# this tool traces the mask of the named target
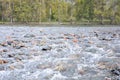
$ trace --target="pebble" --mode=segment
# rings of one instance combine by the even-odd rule
[[[47,46],[46,46],[42,48],[42,51],[47,51],[53,49],[51,47]]]
[[[112,69],[111,72],[114,76],[115,75],[120,76],[120,69]]]
[[[7,49],[3,49],[3,52],[7,52],[8,50]]]
[[[0,58],[0,64],[5,64],[9,62],[5,60],[1,60]]]
[[[12,54],[8,54],[9,59],[10,58],[15,56]]]
[[[23,37],[27,38],[31,38],[36,36],[33,34],[27,34]]]
[[[9,45],[12,45],[13,41],[7,41],[8,46]]]

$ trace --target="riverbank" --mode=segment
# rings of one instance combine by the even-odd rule
[[[118,25],[119,27],[120,24],[110,24],[107,22],[103,24],[102,24],[99,22],[91,22],[85,21],[83,22],[0,22],[0,25],[33,25],[31,26],[39,25],[41,26],[44,25],[42,26],[46,25],[50,26],[51,25],[77,25],[75,26],[80,25],[88,25],[92,26],[93,25],[116,25],[117,26]]]

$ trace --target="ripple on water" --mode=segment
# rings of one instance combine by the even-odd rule
[[[32,27],[30,28],[29,26],[25,27],[12,27],[6,26],[8,27],[0,27],[0,38],[1,36],[0,43],[0,58],[3,59],[8,60],[8,63],[0,65],[0,80],[52,80],[100,80],[104,80],[106,76],[111,77],[108,75],[108,71],[111,67],[114,68],[115,63],[120,64],[119,57],[119,52],[120,54],[119,47],[119,39],[118,32],[114,31],[118,29],[119,28],[114,28],[107,29],[109,28],[91,27],[83,27],[85,28],[79,27],[69,27],[71,28],[63,27],[52,27],[52,29],[49,27]],[[19,44],[15,44],[18,48],[14,47],[14,43],[8,42],[9,41],[13,41]],[[3,43],[6,42],[8,43]],[[22,49],[21,47],[22,44]]]

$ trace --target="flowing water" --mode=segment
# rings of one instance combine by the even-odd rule
[[[56,26],[50,27],[41,27],[17,26],[11,27],[13,26],[2,26],[1,24],[0,29],[0,80],[120,80],[120,75],[112,75],[111,70],[115,69],[119,67],[120,69],[120,28],[118,27],[87,27],[79,27],[81,26],[73,27],[63,27],[65,26],[57,27]],[[118,74],[120,73],[118,69]]]

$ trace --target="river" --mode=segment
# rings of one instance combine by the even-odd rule
[[[110,26],[104,27],[98,26],[69,26],[71,27],[65,26],[43,26],[45,27],[39,26],[19,26],[5,26],[1,25],[0,28],[0,80],[120,80],[120,27],[118,26]]]

